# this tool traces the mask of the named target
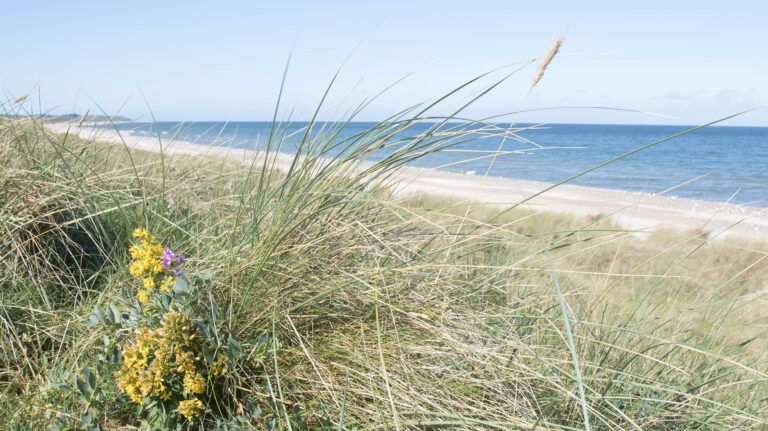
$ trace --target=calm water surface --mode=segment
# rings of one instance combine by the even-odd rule
[[[720,126],[700,129],[639,152],[580,177],[571,183],[578,185],[655,193],[676,186],[702,175],[706,177],[676,189],[668,194],[689,198],[724,202],[728,201],[756,206],[768,206],[768,127],[724,127]],[[498,156],[489,175],[513,178],[554,182],[562,180],[626,152],[686,130],[689,126],[598,125],[551,124],[544,127],[521,131],[517,134],[527,142],[506,139],[502,147],[506,151],[517,150],[521,152]],[[156,124],[144,123],[120,124],[116,126],[124,132],[142,136],[159,134],[166,139],[178,139],[203,144],[230,146],[237,148],[263,148],[269,133],[269,122],[199,122],[193,123],[161,122]],[[501,138],[472,133],[473,140],[427,156],[414,162],[415,166],[440,168],[446,170],[482,175],[488,167],[490,159],[468,160],[498,149]],[[286,128],[287,137],[281,151],[294,153],[307,123],[293,123]],[[357,122],[348,124],[337,137],[339,141],[364,132],[376,123]],[[424,133],[431,125],[420,124],[397,136],[404,138]],[[387,150],[382,150],[373,155],[373,159],[383,157]],[[550,149],[539,149],[531,142]]]

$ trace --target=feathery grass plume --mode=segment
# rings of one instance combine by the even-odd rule
[[[78,126],[82,126],[83,123],[86,119],[89,113],[90,109],[89,107],[82,115],[79,120],[78,125]]]
[[[537,73],[531,85],[530,89],[532,90],[542,78],[548,66],[557,54],[559,50],[564,39],[564,37],[560,36],[553,42],[549,49],[547,53],[544,57],[537,71]]]

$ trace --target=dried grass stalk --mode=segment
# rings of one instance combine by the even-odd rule
[[[90,108],[88,108],[82,115],[79,120],[78,126],[82,126],[83,122],[86,120],[90,110]]]
[[[538,69],[535,77],[531,86],[531,89],[533,89],[541,79],[550,63],[554,58],[558,52],[562,43],[564,39],[562,35],[553,42]]]

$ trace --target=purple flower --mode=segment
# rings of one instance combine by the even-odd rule
[[[178,258],[179,262],[179,264],[183,264],[185,259],[183,254],[179,254]]]
[[[181,275],[180,274],[180,270],[174,270],[174,274],[177,276]]]
[[[163,253],[162,264],[164,268],[168,268],[171,264],[174,258],[175,258],[175,254],[168,248],[164,248]]]

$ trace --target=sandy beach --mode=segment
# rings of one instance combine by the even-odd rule
[[[679,231],[689,231],[701,229],[709,234],[710,238],[722,239],[731,235],[749,239],[768,240],[768,208],[762,208],[633,192],[568,185],[561,185],[525,202],[524,207],[541,211],[575,214],[581,216],[609,215],[612,222],[628,230],[645,231],[668,229]],[[414,194],[423,193],[451,196],[471,202],[508,206],[522,201],[552,185],[543,182],[494,177],[485,178],[481,175],[472,175],[421,168],[409,167],[402,170],[393,187],[398,193]],[[53,132],[75,134],[82,138],[117,143],[123,142],[131,148],[145,151],[160,152],[158,138],[133,136],[125,134],[119,137],[116,131],[108,129],[83,127],[67,123],[51,122],[46,125]],[[167,154],[180,154],[221,157],[250,161],[259,156],[254,151],[196,144],[184,141],[163,139],[163,151]],[[276,159],[276,168],[287,169],[294,156],[280,153]]]

